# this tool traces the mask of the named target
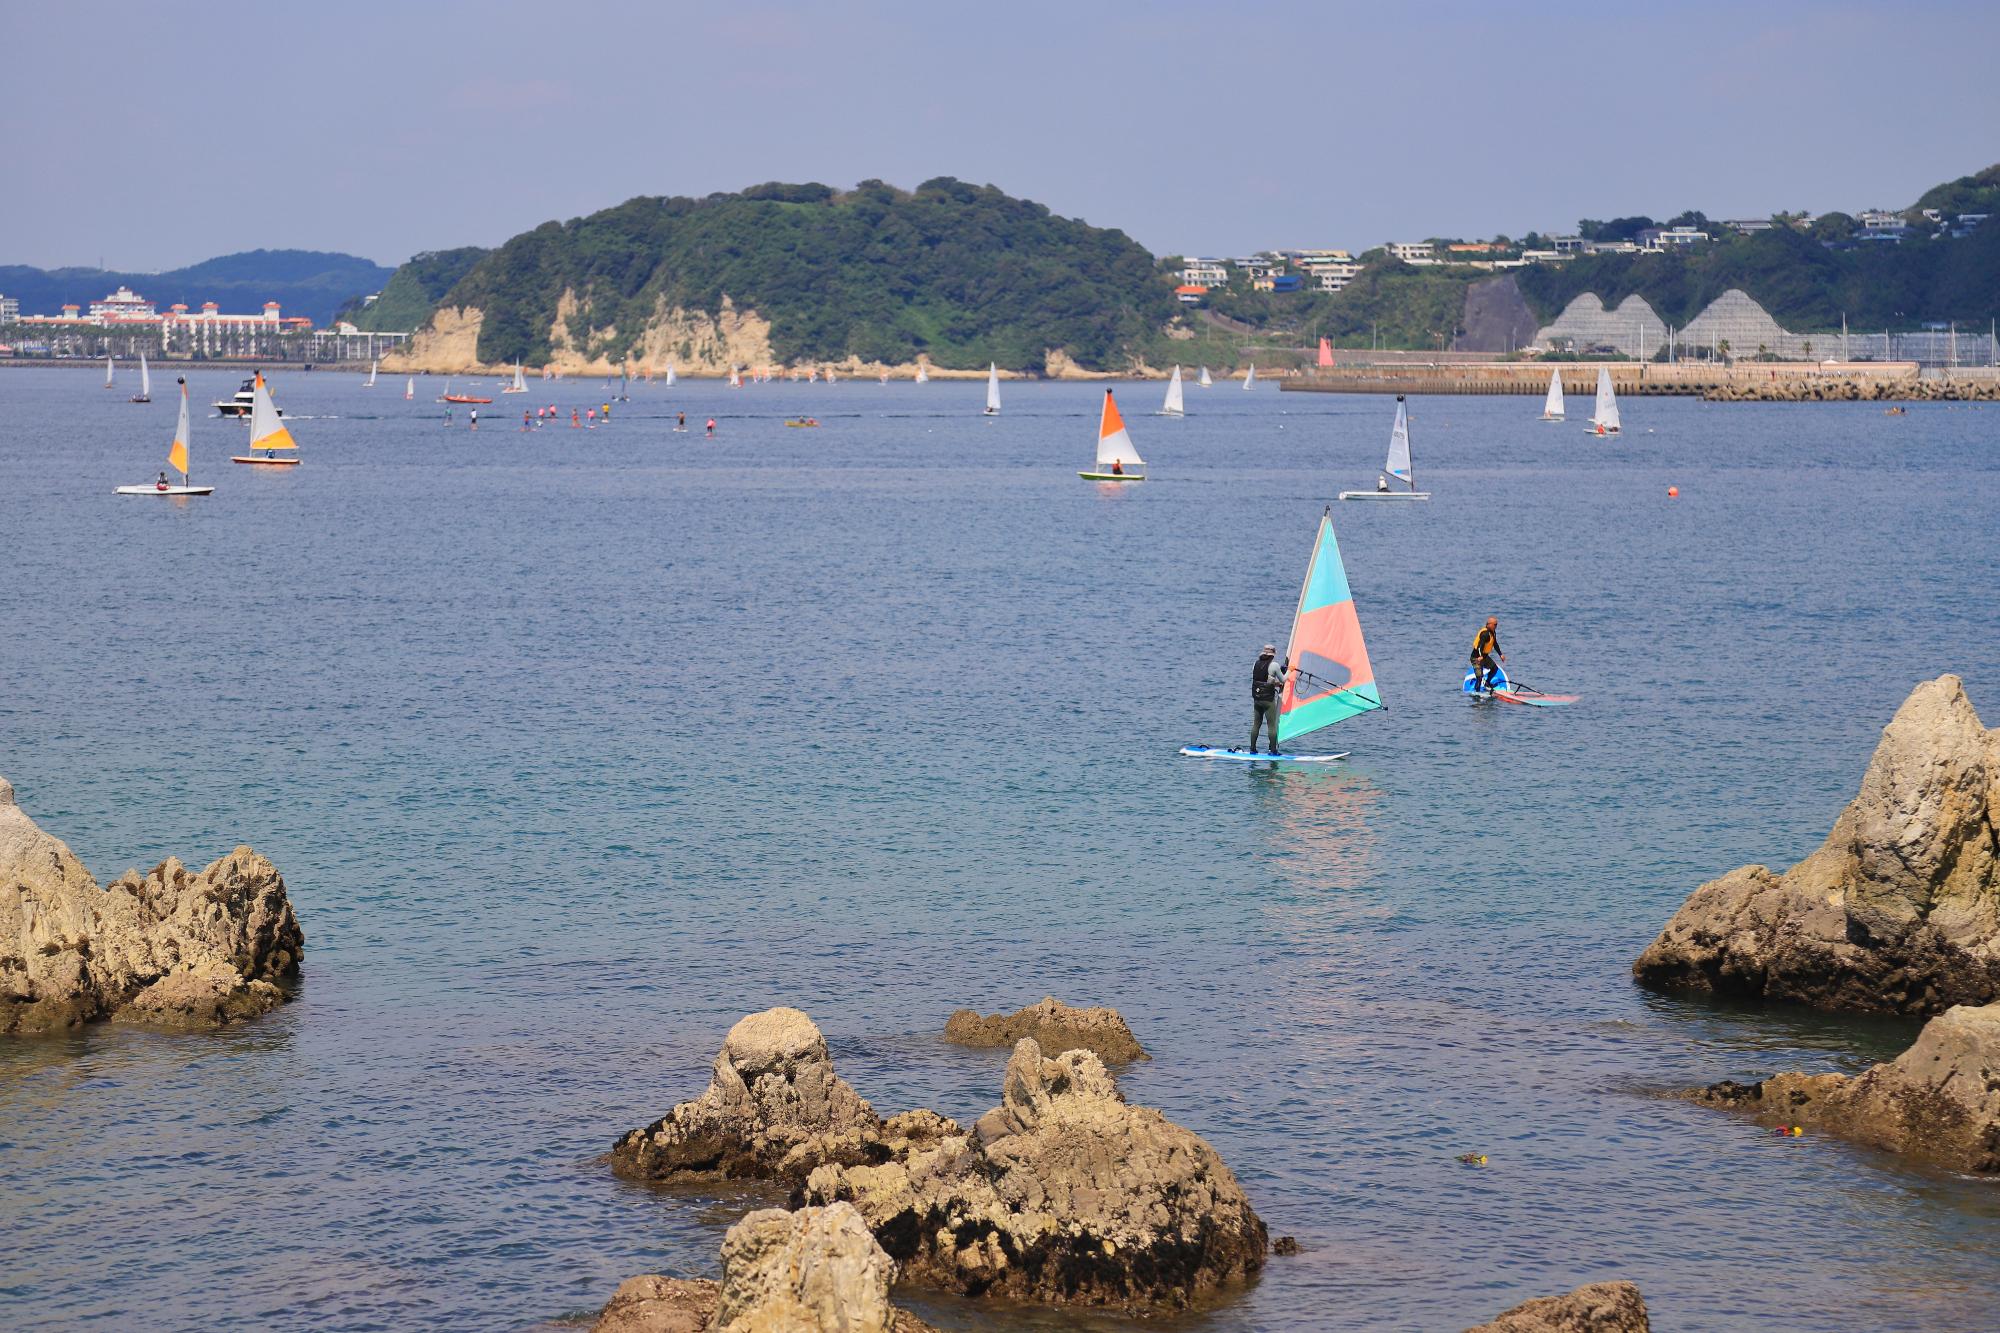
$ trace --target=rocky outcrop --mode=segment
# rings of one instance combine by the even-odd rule
[[[1815,1129],[1963,1172],[2000,1175],[2000,1004],[1955,1007],[1928,1021],[1914,1044],[1894,1061],[1878,1064],[1859,1075],[1785,1073],[1752,1085],[1722,1082],[1690,1094],[1697,1101],[1754,1115],[1762,1122]]]
[[[1911,375],[1775,376],[1762,380],[1754,378],[1754,368],[1739,368],[1736,378],[1705,390],[1701,397],[1710,402],[1907,402],[2000,401],[2000,380],[1952,379],[1924,379]]]
[[[271,863],[244,845],[195,874],[172,857],[143,876],[132,870],[102,889],[63,842],[41,831],[15,803],[11,785],[0,779],[0,1033],[49,1031],[107,1017],[180,1026],[210,1026],[262,1014],[285,1000],[279,980],[297,974],[304,941],[280,876]]]
[[[1955,1004],[1985,1004],[2000,997],[2000,850],[1996,850],[1996,824],[2000,824],[2000,732],[1986,732],[1955,675],[1919,684],[1885,729],[1855,800],[1840,815],[1823,847],[1780,876],[1761,865],[1744,867],[1698,888],[1634,964],[1635,978],[1645,986],[1701,990],[1847,1009],[1933,1014]]]
[[[1022,1040],[1007,1065],[1001,1104],[981,1118],[972,1134],[952,1134],[878,1164],[821,1166],[813,1171],[802,1194],[808,1204],[851,1201],[909,1277],[968,1294],[994,1293],[1050,1301],[1135,1307],[1186,1306],[1203,1293],[1257,1273],[1264,1261],[1268,1233],[1229,1170],[1206,1142],[1153,1110],[1127,1105],[1096,1055],[1077,1049],[1047,1059],[1034,1040]]]
[[[826,1161],[863,1162],[880,1153],[886,1127],[867,1102],[835,1074],[823,1035],[803,1011],[780,1007],[744,1018],[730,1030],[716,1059],[710,1086],[697,1099],[679,1104],[662,1119],[624,1135],[613,1148],[610,1161],[623,1174],[640,1179],[747,1178],[802,1181],[812,1168]]]
[[[1507,1310],[1490,1322],[1468,1329],[1465,1333],[1650,1333],[1649,1316],[1639,1288],[1631,1282],[1615,1281],[1582,1286],[1565,1295],[1532,1300]]]
[[[1046,1054],[1072,1049],[1087,1049],[1109,1063],[1150,1059],[1118,1011],[1108,1007],[1075,1008],[1048,996],[1037,1003],[1007,1015],[982,1016],[972,1009],[959,1009],[949,1017],[945,1030],[946,1041],[974,1047],[1012,1046],[1024,1038],[1033,1038]]]
[[[929,1326],[890,1305],[888,1291],[896,1269],[854,1209],[840,1204],[794,1212],[772,1209],[752,1213],[730,1229],[723,1244],[721,1282],[644,1275],[624,1281],[594,1326],[596,1333],[927,1333]]]

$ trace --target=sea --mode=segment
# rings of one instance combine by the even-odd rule
[[[838,1070],[883,1114],[926,1105],[968,1123],[998,1101],[1006,1052],[945,1045],[947,1015],[1059,999],[1118,1007],[1154,1058],[1118,1071],[1123,1094],[1204,1136],[1293,1255],[1195,1314],[1147,1320],[905,1294],[946,1329],[1452,1330],[1589,1281],[1637,1280],[1661,1330],[1991,1330],[2000,1271],[2000,1183],[1925,1169],[1825,1137],[1786,1138],[1668,1094],[1724,1078],[1865,1067],[1906,1047],[1917,1023],[1711,1003],[1636,989],[1630,964],[1695,886],[1745,862],[1786,866],[1816,847],[1858,785],[1880,730],[1916,682],[1952,671],[2000,724],[2000,407],[1752,404],[1630,397],[1619,440],[1539,420],[1540,398],[1414,398],[1409,405],[1420,504],[1339,503],[1382,469],[1391,399],[1189,386],[1185,419],[1158,418],[1159,382],[1112,384],[1149,473],[1142,485],[1086,483],[1105,385],[1010,382],[992,420],[979,381],[634,385],[595,431],[567,421],[616,393],[599,380],[546,382],[445,420],[441,381],[278,368],[271,379],[304,463],[282,470],[231,465],[248,427],[211,414],[244,372],[194,370],[194,501],[114,495],[162,469],[176,411],[171,369],[143,407],[90,370],[0,369],[1,776],[101,880],[175,856],[198,867],[247,842],[281,868],[308,943],[295,1001],[256,1022],[192,1035],[112,1025],[0,1044],[0,1325],[22,1329],[517,1330],[588,1318],[629,1274],[715,1275],[723,1231],[770,1196],[753,1189],[654,1189],[615,1179],[602,1158],[616,1137],[703,1090],[723,1033],[745,1013],[791,1004],[824,1029]],[[1247,739],[1252,659],[1286,636],[1317,525],[1330,506],[1385,705],[1317,737],[1350,757],[1316,770],[1184,759],[1180,746]],[[1515,679],[1581,700],[1560,710],[1469,704],[1459,690],[1470,640],[1493,614]],[[523,431],[520,407],[554,404],[561,424]]]

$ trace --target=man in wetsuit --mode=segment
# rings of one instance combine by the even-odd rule
[[[1477,690],[1482,693],[1491,691],[1499,670],[1498,663],[1505,661],[1505,655],[1501,650],[1497,632],[1497,617],[1489,617],[1476,635],[1469,658],[1477,673],[1475,684]]]
[[[1286,670],[1285,665],[1275,661],[1275,645],[1266,644],[1253,665],[1251,688],[1253,703],[1253,727],[1248,749],[1250,753],[1256,753],[1259,730],[1268,727],[1268,753],[1278,754],[1278,721]]]

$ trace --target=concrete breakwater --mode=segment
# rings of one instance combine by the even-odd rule
[[[1789,363],[1724,366],[1622,362],[1519,362],[1472,364],[1411,364],[1406,362],[1317,369],[1281,383],[1282,391],[1297,392],[1540,396],[1547,391],[1551,369],[1559,370],[1565,396],[1589,399],[1594,393],[1600,368],[1609,371],[1615,391],[1622,397],[1663,395],[1704,397],[1718,401],[1817,401],[1814,389],[1841,384],[1860,386],[1851,397],[1892,399],[1918,397],[1925,382],[1916,363]],[[1833,393],[1821,392],[1818,396],[1836,401]]]
[[[1965,378],[1882,380],[1844,377],[1718,385],[1702,393],[1705,400],[1720,402],[1753,402],[2000,401],[2000,378]]]

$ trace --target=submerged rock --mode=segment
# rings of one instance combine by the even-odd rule
[[[1089,1050],[1108,1062],[1128,1062],[1150,1058],[1117,1010],[1107,1007],[1076,1008],[1046,996],[1039,1002],[1008,1015],[983,1016],[971,1009],[959,1009],[949,1017],[945,1030],[945,1040],[968,1046],[1012,1046],[1023,1038],[1034,1039],[1044,1052],[1053,1054],[1072,1049]]]
[[[624,1135],[613,1148],[610,1161],[622,1174],[643,1179],[726,1177],[802,1181],[814,1166],[826,1161],[866,1161],[884,1136],[884,1125],[867,1102],[835,1074],[823,1035],[803,1011],[780,1007],[744,1018],[730,1030],[716,1059],[709,1088],[697,1099],[677,1105],[662,1119]]]
[[[1649,1315],[1638,1286],[1628,1281],[1616,1281],[1586,1285],[1562,1296],[1535,1299],[1509,1309],[1490,1322],[1468,1329],[1464,1333],[1650,1333]]]
[[[304,939],[281,877],[271,863],[244,845],[195,874],[172,857],[143,876],[132,870],[102,890],[62,841],[42,832],[15,803],[10,785],[0,778],[0,1033],[49,1031],[107,1017],[180,1026],[210,1026],[262,1014],[288,998],[276,981],[297,974]]]
[[[1763,1123],[1806,1126],[1963,1172],[2000,1174],[2000,1003],[1978,1007],[1957,1006],[1927,1022],[1915,1043],[1894,1061],[1878,1064],[1859,1075],[1784,1073],[1750,1086],[1725,1081],[1690,1094],[1697,1101],[1755,1115]]]
[[[955,1134],[878,1164],[820,1166],[802,1191],[806,1203],[853,1202],[885,1248],[911,1278],[970,1294],[993,1293],[1051,1301],[1126,1306],[1185,1306],[1204,1293],[1256,1273],[1263,1264],[1268,1234],[1232,1174],[1207,1143],[1154,1110],[1127,1105],[1097,1055],[1073,1049],[1049,1060],[1032,1038],[1019,1041],[1006,1069],[1002,1104],[983,1116],[972,1134]]]
[[[1948,675],[1918,685],[1886,726],[1855,800],[1841,813],[1823,847],[1780,876],[1761,865],[1743,867],[1697,889],[1633,966],[1636,979],[1645,985],[1803,1002],[1825,1008],[1935,1013],[1955,1004],[1984,1004],[2000,998],[2000,731],[1985,731],[1957,677]]]
[[[721,1282],[646,1275],[624,1281],[593,1327],[596,1333],[929,1333],[929,1326],[889,1304],[888,1291],[896,1269],[852,1207],[837,1205],[794,1212],[772,1209],[752,1213],[730,1229],[723,1244]]]

